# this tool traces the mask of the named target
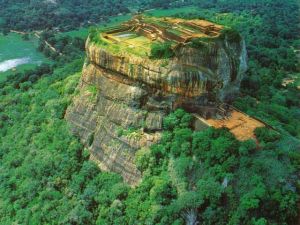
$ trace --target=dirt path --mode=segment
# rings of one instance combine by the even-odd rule
[[[54,52],[59,54],[60,56],[64,55],[56,49],[55,48],[55,47],[50,44],[50,43],[45,40],[43,40],[45,44],[50,50]],[[14,30],[10,30],[11,33],[14,33],[24,35],[30,34],[29,32],[25,32]],[[40,37],[40,33],[43,31],[35,31],[33,32],[34,36],[35,36],[40,40],[42,40],[41,35]]]
[[[14,33],[24,35],[28,34],[28,33],[20,31],[14,30],[10,30],[11,33]]]
[[[63,54],[53,47],[50,43],[45,40],[44,41],[45,45],[51,50],[54,52],[59,54],[60,56],[63,55]],[[38,32],[34,32],[34,34],[38,39],[42,40],[42,39]]]

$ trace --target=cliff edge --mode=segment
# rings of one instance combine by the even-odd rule
[[[202,20],[188,20],[169,18],[157,18],[138,16],[120,26],[92,32],[86,43],[87,58],[83,68],[82,77],[78,88],[79,92],[66,112],[66,118],[69,122],[73,131],[89,149],[91,153],[91,159],[96,161],[102,169],[120,173],[129,184],[136,185],[142,177],[134,164],[134,155],[138,149],[149,146],[159,140],[163,118],[167,113],[176,108],[181,107],[191,112],[196,112],[205,117],[215,117],[222,113],[219,104],[232,101],[239,91],[240,83],[247,68],[245,43],[238,33],[230,29]]]

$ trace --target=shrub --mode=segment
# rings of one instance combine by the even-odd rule
[[[170,58],[174,56],[174,51],[172,50],[172,46],[170,42],[159,43],[157,42],[151,45],[151,53],[150,58],[155,59],[163,59]]]
[[[193,38],[192,40],[191,38],[190,46],[194,48],[202,49],[207,48],[208,45],[206,43],[210,42],[213,39],[209,38]]]
[[[238,31],[234,29],[230,28],[226,28],[222,30],[221,33],[220,37],[223,38],[227,38],[228,41],[233,42],[240,42],[242,38]]]
[[[142,172],[143,172],[148,168],[150,160],[150,153],[151,153],[149,149],[147,148],[143,148],[139,150],[138,150],[135,155],[135,162],[138,169]]]
[[[265,127],[259,127],[261,128],[256,128],[255,130],[255,134],[259,141],[262,141],[266,143],[269,142],[274,142],[280,138],[280,134],[276,131],[271,129],[269,129]]]
[[[89,30],[89,37],[91,41],[92,42],[97,44],[101,44],[105,45],[106,43],[101,39],[100,34],[103,30],[101,30],[95,27],[91,27]]]

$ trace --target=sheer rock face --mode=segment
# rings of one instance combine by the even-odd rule
[[[181,43],[174,49],[175,57],[167,60],[155,60],[122,53],[114,54],[105,49],[100,47],[88,40],[86,45],[87,59],[83,68],[82,77],[78,88],[79,92],[66,112],[66,119],[70,124],[72,130],[90,150],[92,160],[96,161],[101,169],[116,172],[122,175],[125,181],[132,185],[137,185],[142,176],[134,164],[134,155],[138,149],[149,146],[159,140],[161,135],[163,117],[176,107],[180,107],[185,103],[192,105],[204,105],[212,99],[221,102],[232,97],[238,92],[240,83],[246,68],[246,54],[245,45],[243,40],[237,43],[227,41],[226,37],[221,41],[211,42],[204,48],[195,48]]]
[[[202,96],[208,94],[218,101],[224,101],[237,93],[243,76],[247,68],[246,62],[247,58],[245,44],[243,40],[237,43],[228,41],[225,37],[224,40],[219,40],[213,41],[200,48],[194,48],[188,45],[180,44],[174,49],[175,57],[169,60],[152,60],[148,58],[143,58],[132,55],[129,56],[126,52],[119,54],[113,54],[106,50],[88,41],[86,47],[90,62],[98,66],[122,75],[131,80],[141,82],[153,88],[169,93],[191,98]]]
[[[154,110],[152,111],[142,107],[145,103],[148,93],[145,89],[134,83],[129,80],[123,80],[116,76],[92,64],[84,65],[82,78],[79,87],[79,94],[74,99],[73,103],[68,109],[66,115],[66,119],[70,122],[73,132],[78,135],[84,144],[89,147],[91,154],[91,158],[97,162],[102,170],[106,170],[113,171],[121,174],[127,182],[133,185],[137,184],[141,177],[140,173],[136,168],[134,164],[134,159],[135,151],[143,147],[147,147],[159,140],[160,136],[159,132],[162,128],[162,119],[165,113],[164,111]],[[91,91],[91,87],[96,89]]]

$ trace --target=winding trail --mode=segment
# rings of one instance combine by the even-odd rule
[[[54,49],[56,48],[52,46],[48,41],[44,40],[45,45],[51,50],[56,53],[58,53],[61,57],[63,54],[56,49]],[[38,39],[42,40],[41,36],[40,35],[36,30],[34,33],[34,34]]]
[[[64,55],[56,49],[56,48],[47,41],[42,39],[40,35],[40,33],[43,31],[35,31],[33,32],[34,36],[35,36],[40,40],[44,41],[45,45],[52,51],[59,54],[60,56]],[[25,32],[14,30],[10,30],[11,33],[14,33],[23,35],[30,34],[30,32]]]

